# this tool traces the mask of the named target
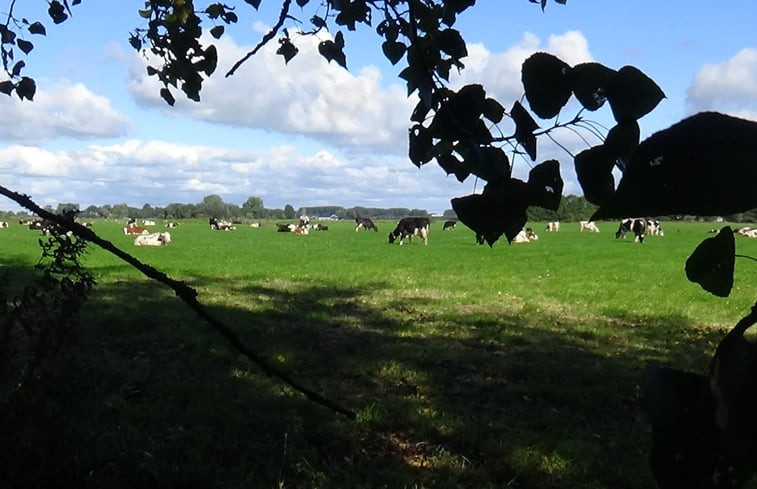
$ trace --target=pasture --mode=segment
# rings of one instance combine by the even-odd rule
[[[647,421],[639,408],[639,379],[646,362],[654,361],[702,373],[718,341],[756,302],[757,263],[737,258],[733,293],[725,299],[712,296],[685,278],[684,261],[710,229],[723,224],[663,222],[665,237],[649,236],[643,245],[614,237],[617,222],[599,222],[600,233],[578,232],[578,223],[563,223],[559,232],[545,233],[543,223],[529,223],[541,238],[526,244],[480,246],[465,225],[442,232],[442,221],[432,222],[428,247],[416,239],[401,246],[386,241],[395,222],[377,221],[379,232],[355,230],[353,221],[326,222],[330,230],[304,235],[276,232],[275,222],[228,232],[210,230],[205,220],[183,222],[171,232],[172,242],[166,247],[134,247],[132,236],[123,236],[123,222],[94,221],[94,231],[148,264],[197,289],[200,300],[250,347],[309,387],[359,413],[354,422],[306,400],[299,393],[267,377],[182,304],[169,289],[147,279],[103,250],[91,248],[83,261],[99,282],[85,308],[81,328],[42,410],[43,419],[24,453],[38,453],[39,460],[13,460],[13,454],[4,454],[5,462],[48,465],[51,476],[72,478],[89,487],[434,488],[654,488],[646,459],[650,442]],[[40,234],[14,224],[0,231],[0,265],[9,283],[25,278],[38,258]],[[757,241],[736,236],[736,253],[757,258]]]

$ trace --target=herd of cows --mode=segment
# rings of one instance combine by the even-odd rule
[[[406,217],[399,220],[388,236],[388,242],[403,244],[405,240],[411,241],[416,236],[427,246],[431,222],[428,217]],[[147,227],[157,225],[153,220],[142,220],[142,227],[137,224],[136,219],[130,218],[123,229],[123,234],[135,236],[134,246],[166,246],[173,240],[169,231],[153,232]],[[633,234],[635,242],[643,243],[646,236],[663,236],[664,232],[659,220],[650,218],[627,218],[620,221],[614,237],[623,238],[629,233]],[[297,224],[276,224],[276,231],[304,235],[312,231],[328,231],[328,227],[319,223],[312,224],[307,216],[301,216]],[[45,219],[27,220],[21,219],[18,224],[26,226],[31,230],[38,230],[46,234],[62,233],[62,229],[57,223]],[[512,239],[511,243],[526,243],[540,239],[532,228],[524,228]],[[210,217],[209,224],[211,230],[228,231],[236,230],[236,223]],[[378,226],[369,218],[355,218],[355,231],[365,230],[378,232]],[[600,232],[597,224],[590,221],[579,221],[578,232]],[[744,227],[734,231],[738,234],[746,237],[757,238],[757,229]],[[546,223],[545,232],[559,232],[560,222],[554,221]],[[442,226],[443,231],[456,229],[457,220],[445,220]],[[167,222],[163,225],[167,228],[176,228],[179,224],[175,222]],[[476,243],[484,244],[484,236],[476,235]],[[0,229],[9,227],[8,221],[0,221]],[[260,223],[252,223],[250,227],[259,227]],[[81,223],[87,227],[91,227],[91,223]]]

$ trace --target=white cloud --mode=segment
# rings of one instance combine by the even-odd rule
[[[379,70],[370,66],[353,73],[345,70],[334,63],[330,64],[317,53],[317,39],[311,36],[296,39],[301,52],[286,65],[282,57],[275,54],[277,43],[271,43],[241,66],[233,76],[225,78],[224,73],[251,48],[239,46],[228,36],[216,42],[219,54],[218,71],[202,84],[201,103],[190,102],[176,89],[176,106],[170,110],[158,95],[160,86],[155,77],[147,77],[143,60],[138,58],[132,66],[128,88],[140,105],[160,109],[173,114],[233,126],[265,129],[287,134],[301,134],[338,147],[356,146],[396,154],[404,151],[408,119],[414,103],[407,98],[405,88],[397,83],[384,87]],[[403,145],[398,148],[397,141],[402,141]]]
[[[687,91],[687,108],[692,112],[708,110],[715,110],[737,116],[753,119],[757,119],[757,48],[743,49],[727,60],[720,63],[704,65],[696,74],[692,84]]]
[[[93,93],[81,83],[72,84],[61,81],[48,90],[38,90],[32,102],[19,100],[15,95],[9,97],[5,96],[0,97],[0,111],[4,115],[0,120],[0,141],[26,143],[34,143],[64,137],[84,140],[105,137],[119,137],[124,135],[131,129],[131,122],[126,116],[113,109],[108,99]]]

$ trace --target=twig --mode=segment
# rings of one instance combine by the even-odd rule
[[[171,288],[181,300],[182,300],[214,329],[223,336],[232,347],[255,364],[269,376],[279,379],[309,399],[351,419],[355,419],[356,415],[353,411],[333,402],[317,393],[301,385],[284,372],[271,365],[260,355],[246,346],[236,334],[227,326],[213,317],[197,299],[197,291],[183,282],[172,279],[162,272],[141,262],[136,258],[120,249],[107,240],[101,238],[92,230],[62,216],[46,211],[33,202],[30,197],[10,190],[0,184],[0,193],[41,217],[52,221],[81,238],[95,244],[101,248],[115,255],[141,272],[146,276]]]
[[[226,73],[225,77],[232,76],[239,67],[251,57],[254,55],[273,38],[282,26],[288,16],[291,3],[291,0],[284,0],[280,14],[277,22],[263,37],[255,47],[233,65],[231,69]]]

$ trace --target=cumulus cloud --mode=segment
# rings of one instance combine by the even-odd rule
[[[218,147],[185,145],[156,141],[129,140],[123,143],[105,146],[94,145],[75,151],[50,151],[28,146],[14,145],[0,150],[0,181],[13,181],[14,189],[28,193],[40,203],[54,205],[60,202],[76,202],[82,206],[123,203],[138,207],[146,203],[163,206],[173,202],[196,203],[208,194],[218,194],[227,202],[241,204],[250,196],[260,196],[268,207],[323,205],[401,207],[416,207],[420,201],[427,203],[430,210],[443,210],[449,207],[449,197],[468,192],[467,184],[461,187],[453,177],[447,177],[433,164],[420,170],[399,157],[366,154],[358,159],[345,157],[326,150],[305,153],[292,146],[279,146],[264,150],[231,150]]]
[[[125,136],[131,127],[130,119],[125,115],[113,109],[108,99],[93,93],[81,83],[71,84],[67,82],[61,82],[46,90],[38,90],[33,102],[19,100],[15,95],[8,97],[0,97],[0,110],[4,116],[0,120],[0,141],[15,143],[35,143],[59,138],[88,139]]]
[[[229,68],[251,48],[237,45],[229,36],[215,42],[219,52],[218,72],[204,82],[201,94],[202,102],[196,103],[186,100],[181,92],[175,94],[177,101],[175,108],[169,110],[158,94],[160,86],[155,77],[146,76],[144,60],[136,58],[131,70],[128,89],[139,104],[182,116],[233,126],[272,130],[280,133],[304,135],[337,147],[359,147],[397,154],[405,149],[396,142],[406,140],[407,124],[414,102],[407,97],[405,88],[398,83],[384,85],[378,68],[370,66],[353,73],[345,70],[334,63],[330,64],[317,53],[317,40],[311,36],[296,39],[301,52],[286,66],[282,57],[275,54],[277,43],[271,43],[241,66],[233,76],[225,78],[223,72]]]
[[[757,48],[748,48],[740,51],[730,58],[720,63],[710,64],[705,65],[697,72],[691,85],[687,91],[687,108],[692,112],[708,110],[715,110],[737,116],[753,119],[757,119]]]

